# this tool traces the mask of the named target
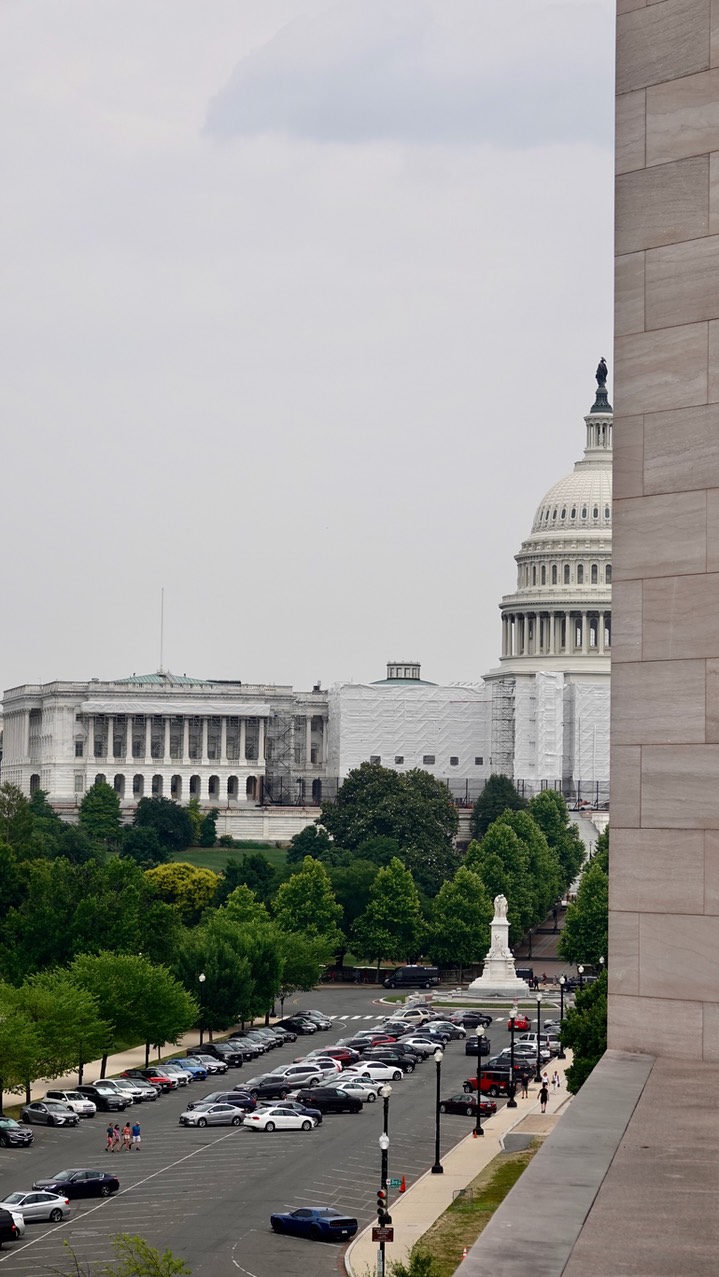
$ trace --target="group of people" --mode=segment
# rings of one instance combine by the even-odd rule
[[[134,1148],[139,1151],[141,1147],[141,1129],[140,1124],[136,1119],[131,1127],[129,1119],[121,1130],[119,1123],[109,1122],[106,1133],[106,1151],[121,1151],[125,1149],[129,1151]]]
[[[550,1080],[546,1070],[541,1076],[541,1084],[539,1093],[539,1097],[541,1112],[545,1113],[549,1095]],[[529,1070],[525,1068],[520,1075],[521,1091],[521,1098],[528,1099],[528,1088],[531,1075]],[[561,1079],[557,1070],[555,1069],[551,1079],[551,1084],[554,1094],[558,1090],[561,1084]]]

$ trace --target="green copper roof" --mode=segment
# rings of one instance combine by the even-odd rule
[[[213,680],[192,678],[185,675],[180,676],[167,672],[158,672],[150,674],[133,675],[125,678],[112,680],[119,684],[150,685],[206,685]]]

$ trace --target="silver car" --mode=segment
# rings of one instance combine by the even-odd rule
[[[186,1126],[192,1126],[205,1127],[211,1125],[225,1125],[240,1126],[243,1121],[243,1114],[235,1105],[219,1102],[210,1104],[198,1105],[183,1112],[179,1118],[179,1124]]]
[[[168,1076],[176,1078],[180,1086],[186,1086],[193,1081],[193,1075],[188,1071],[183,1069],[177,1065],[169,1064],[164,1064],[162,1067]]]
[[[25,1222],[43,1221],[58,1222],[70,1215],[71,1210],[70,1203],[65,1197],[48,1191],[35,1190],[24,1192],[15,1192],[8,1195],[0,1201],[0,1206],[15,1213],[20,1213]]]
[[[49,1090],[44,1098],[48,1101],[55,1101],[65,1104],[81,1117],[95,1117],[97,1105],[79,1092],[72,1090]]]
[[[21,1119],[26,1122],[35,1122],[52,1126],[77,1126],[80,1122],[77,1114],[65,1104],[55,1101],[37,1101],[26,1105],[22,1110]]]

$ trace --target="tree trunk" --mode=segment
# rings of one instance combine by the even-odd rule
[[[268,1010],[265,1014],[265,1015],[264,1023],[267,1028],[269,1026],[270,1016],[270,1011]]]
[[[461,986],[463,982],[463,972],[464,968],[463,968],[462,964],[460,964],[459,971],[459,985]]]
[[[81,1059],[78,1064],[78,1086],[81,1086],[83,1084],[84,1070],[84,1063]]]
[[[103,1054],[101,1061],[101,1067],[100,1076],[103,1080],[106,1076],[107,1063],[108,1059],[108,1053]]]
[[[25,1103],[28,1104],[31,1102],[31,1083],[29,1079],[26,1079],[25,1086]]]
[[[3,1104],[4,1096],[4,1079],[0,1077],[0,1114],[4,1114],[4,1102]]]
[[[145,1068],[149,1067],[150,1046],[150,1042],[148,1040],[145,1045]]]

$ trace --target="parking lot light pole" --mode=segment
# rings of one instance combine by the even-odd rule
[[[387,1213],[388,1197],[387,1185],[388,1181],[388,1153],[390,1141],[386,1128],[379,1137],[379,1144],[381,1152],[381,1187],[383,1195],[384,1209],[381,1216],[378,1210],[378,1221],[383,1227],[391,1222],[391,1216]],[[385,1277],[385,1265],[386,1261],[384,1240],[379,1242],[379,1269],[380,1277]],[[387,1113],[388,1097],[383,1097],[385,1101],[385,1117]]]
[[[534,1079],[535,1083],[541,1083],[542,1079],[541,1074],[540,1061],[541,1039],[541,1014],[542,992],[536,994],[537,1010],[537,1040],[536,1063],[536,1070]]]
[[[514,1069],[514,1049],[515,1021],[518,1009],[516,1004],[512,1006],[510,1013],[510,1077],[508,1087],[508,1097],[507,1108],[516,1108],[517,1106],[515,1098],[516,1084]]]
[[[385,1083],[380,1090],[380,1094],[383,1100],[383,1134],[388,1136],[389,1104],[389,1100],[392,1093],[392,1088],[389,1083]],[[383,1188],[388,1187],[383,1180]]]
[[[583,989],[583,984],[584,966],[580,964],[577,969],[578,970],[580,985],[580,994]]]
[[[562,1035],[564,1015],[564,991],[566,982],[566,978],[563,974],[559,979],[560,991],[560,1044],[557,1059],[566,1059],[562,1041]]]
[[[605,959],[602,955],[599,959],[600,975],[604,972],[605,966]]]
[[[198,980],[199,982],[199,996],[200,1018],[200,1046],[203,1046],[204,1026],[204,984],[206,980],[206,976],[204,972],[199,974]]]
[[[440,1110],[441,1088],[441,1069],[443,1058],[443,1054],[442,1050],[438,1048],[434,1053],[433,1057],[436,1065],[436,1093],[435,1116],[435,1161],[431,1169],[431,1174],[443,1174],[444,1170],[440,1158]]]
[[[484,1027],[480,1025],[477,1029],[477,1045],[478,1049],[477,1070],[477,1102],[475,1128],[474,1133],[475,1137],[485,1136],[481,1123],[481,1082],[482,1064],[481,1066],[483,1037],[485,1032]]]

